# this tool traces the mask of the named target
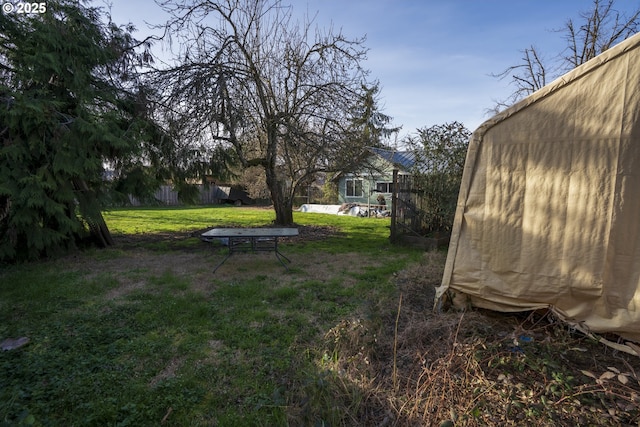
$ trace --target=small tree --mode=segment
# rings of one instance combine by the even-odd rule
[[[414,154],[415,162],[413,173],[414,188],[425,209],[425,216],[423,220],[427,233],[438,232],[449,232],[452,227],[467,149],[471,133],[458,121],[416,130],[418,135],[408,137],[406,142]]]

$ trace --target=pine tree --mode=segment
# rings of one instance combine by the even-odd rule
[[[353,115],[351,126],[353,134],[352,139],[356,139],[360,141],[360,146],[378,147],[382,148],[387,146],[389,142],[388,139],[393,135],[399,133],[402,127],[388,127],[391,123],[393,118],[383,113],[379,105],[378,106],[380,88],[379,83],[375,82],[372,86],[367,86],[363,84],[360,97]]]

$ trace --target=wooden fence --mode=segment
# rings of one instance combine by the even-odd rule
[[[420,197],[419,193],[413,186],[413,180],[411,175],[399,174],[397,170],[393,170],[393,183],[391,217],[390,236],[391,243],[396,243],[407,244],[427,250],[430,250],[447,245],[449,241],[449,234],[444,235],[437,233],[431,236],[427,236],[426,215],[428,207],[425,200]]]
[[[200,191],[199,204],[218,204],[228,198],[229,194],[222,188],[214,185],[207,187],[200,185],[199,188]],[[178,198],[178,193],[169,185],[163,185],[158,189],[154,195],[155,200],[160,204],[172,206],[182,204]],[[131,205],[136,206],[140,206],[145,204],[132,196],[129,197]]]

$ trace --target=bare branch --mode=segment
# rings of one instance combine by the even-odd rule
[[[361,66],[366,54],[362,39],[349,40],[340,33],[314,31],[311,19],[293,23],[291,8],[276,0],[233,0],[211,1],[166,0],[159,4],[174,17],[165,26],[179,44],[174,67],[158,71],[151,77],[163,90],[158,103],[166,122],[180,123],[179,130],[195,144],[205,146],[230,145],[243,165],[263,165],[276,211],[277,222],[284,223],[291,221],[290,207],[296,186],[311,174],[338,163],[350,141],[346,137],[354,106],[358,102],[367,73]]]
[[[615,7],[615,0],[593,0],[592,7],[589,11],[581,12],[578,22],[568,18],[563,28],[557,31],[563,33],[567,44],[566,49],[558,55],[558,60],[547,63],[534,46],[524,50],[521,63],[492,76],[501,79],[510,78],[515,90],[507,100],[497,102],[494,112],[515,102],[543,87],[547,82],[588,61],[637,32],[640,24],[640,6],[629,15],[619,12]]]

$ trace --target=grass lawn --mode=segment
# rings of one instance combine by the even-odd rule
[[[257,208],[209,207],[201,208],[118,209],[104,213],[117,245],[106,250],[89,250],[46,261],[4,267],[0,274],[0,343],[9,338],[29,338],[24,347],[0,352],[0,426],[369,426],[640,425],[640,358],[623,355],[569,330],[546,313],[508,315],[478,311],[432,313],[434,287],[440,284],[445,258],[444,252],[421,252],[388,244],[389,220],[295,213],[301,236],[284,240],[280,249],[292,261],[287,272],[272,253],[234,255],[214,275],[211,270],[227,254],[223,245],[200,242],[199,231],[216,226],[269,226],[274,217],[272,210]]]
[[[215,226],[264,226],[273,220],[272,210],[228,207],[166,209],[124,209],[105,212],[105,218],[118,243],[114,248],[78,253],[55,260],[10,267],[0,277],[0,338],[28,336],[30,343],[21,349],[0,353],[0,424],[71,425],[279,425],[340,420],[320,399],[327,373],[322,364],[336,355],[325,344],[327,332],[344,322],[375,316],[373,306],[395,295],[391,275],[419,257],[417,252],[388,245],[388,220],[295,213],[296,222],[312,233],[310,238],[281,244],[281,250],[292,262],[287,272],[272,254],[236,254],[213,275],[210,271],[225,254],[225,249],[190,236],[193,231]]]

